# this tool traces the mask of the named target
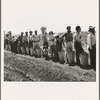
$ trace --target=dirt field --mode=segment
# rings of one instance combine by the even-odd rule
[[[87,69],[82,68],[78,66],[69,66],[68,64],[64,64],[63,66],[63,64],[55,63],[51,61],[46,61],[42,58],[36,58],[23,55],[20,55],[16,54],[16,55],[9,52],[4,52],[4,81],[30,81],[28,82],[32,81],[37,82],[35,81],[55,82],[53,81],[58,82],[68,82],[72,81],[79,82],[83,81],[86,82],[95,82],[96,80],[96,72],[92,69],[87,68]]]

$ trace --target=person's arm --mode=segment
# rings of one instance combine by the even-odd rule
[[[72,33],[71,32],[72,39],[72,43],[73,41],[73,37],[74,37]]]
[[[28,37],[28,44],[29,42],[29,35]]]
[[[91,40],[91,36],[90,33],[87,37],[87,43],[89,48],[92,49]]]
[[[62,42],[64,46],[65,47],[64,41]]]
[[[39,37],[39,41],[37,42],[40,42],[40,35],[37,37]]]
[[[82,41],[82,36],[76,36],[77,41],[80,42]]]
[[[92,36],[91,33],[89,38],[90,40],[90,49],[92,49],[92,45],[91,36]]]

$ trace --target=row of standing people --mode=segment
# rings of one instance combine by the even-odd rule
[[[51,31],[49,35],[49,40],[48,38],[46,30],[46,27],[42,27],[41,30],[42,33],[41,38],[38,34],[37,36],[37,32],[36,30],[34,35],[32,35],[32,31],[29,32],[30,34],[28,37],[28,31],[27,33],[26,31],[24,36],[23,33],[24,35],[23,31],[16,41],[13,36],[11,40],[11,33],[9,37],[8,35],[9,40],[8,44],[10,44],[11,46],[11,50],[12,52],[26,54],[31,56],[35,55],[37,58],[37,52],[39,51],[36,51],[42,49],[40,48],[40,44],[41,42],[43,52],[43,56],[44,56],[46,60],[49,60],[48,51],[49,46],[50,48],[51,54],[53,61],[57,61],[61,60],[59,58],[59,52],[64,49],[65,49],[66,53],[65,54],[66,57],[66,54],[73,51],[73,47],[75,49],[76,55],[76,64],[79,65],[80,65],[80,54],[85,51],[84,50],[82,47],[82,42],[83,40],[81,32],[81,27],[79,26],[76,27],[76,32],[74,36],[71,31],[71,26],[69,26],[65,29],[67,29],[67,32],[65,33],[60,37],[59,35],[55,36],[54,35],[52,31]],[[95,32],[95,28],[92,26],[90,26],[88,32],[89,32],[87,38],[87,47],[90,53],[90,57],[91,67],[92,68],[96,70],[96,43]],[[67,59],[67,63],[68,61],[69,63],[68,58],[68,57],[66,58],[65,56],[65,63]],[[10,47],[9,45],[7,46]],[[65,43],[64,41],[65,39]]]

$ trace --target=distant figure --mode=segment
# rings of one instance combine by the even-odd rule
[[[54,59],[55,47],[55,40],[53,31],[50,31],[49,34],[49,41],[50,51],[53,61]]]
[[[9,40],[8,35],[7,33],[4,38],[5,43],[4,41],[5,45],[5,50],[8,50],[9,48],[8,44],[9,46]]]
[[[45,58],[45,60],[49,60],[48,55],[48,41],[47,36],[46,27],[41,27],[42,36],[42,40],[41,41],[43,45],[43,55]]]
[[[73,36],[71,30],[71,26],[69,26],[65,29],[67,29],[67,32],[62,36],[65,37],[66,45],[66,53],[72,52],[73,50],[72,44],[73,40]],[[69,63],[68,58],[66,59],[67,61],[67,63]],[[67,56],[67,55],[66,54],[66,56]]]
[[[76,52],[76,64],[79,65],[80,65],[80,58],[79,60],[80,53],[84,51],[81,44],[82,38],[81,32],[81,28],[82,27],[78,26],[76,28],[76,35],[74,37],[74,44]]]
[[[95,31],[95,27],[91,26],[89,26],[89,30],[88,31],[89,33],[87,37],[88,48],[90,53],[90,57],[91,67],[92,68],[95,70],[96,70],[96,40]]]
[[[35,32],[34,30],[35,34],[33,37],[33,43],[34,41],[33,46],[33,48],[35,57],[37,57],[37,53],[36,50],[39,49],[40,49],[39,43],[40,39],[40,38],[37,33],[37,29]]]
[[[8,33],[8,50],[11,51],[12,47],[11,43],[12,39],[12,32],[10,30]]]
[[[13,53],[17,53],[17,50],[16,52],[17,48],[17,45],[15,37],[13,35],[12,40],[12,51]]]
[[[55,57],[54,61],[56,62],[60,62],[58,52],[62,50],[62,43],[61,43],[59,35],[58,35],[55,37],[56,39],[55,52]]]
[[[65,29],[67,29],[67,32],[62,36],[65,37],[66,45],[66,52],[68,52],[72,51],[72,46],[73,36],[71,32],[71,26],[69,26]]]
[[[30,56],[33,56],[33,34],[32,36],[33,31],[29,31],[30,34],[29,39],[29,50]]]
[[[29,55],[29,39],[28,32],[25,32],[24,40],[25,50],[25,54],[28,55]]]
[[[21,50],[21,54],[24,54],[25,50],[24,52],[24,34],[23,36],[24,32],[21,32],[21,35],[19,37],[19,49]]]

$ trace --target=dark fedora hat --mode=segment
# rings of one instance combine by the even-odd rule
[[[21,34],[24,34],[24,32],[21,32]]]
[[[34,33],[32,32],[34,31],[29,31],[30,34]]]
[[[27,33],[29,32],[24,32]]]
[[[36,30],[33,32],[37,33],[37,30]]]

